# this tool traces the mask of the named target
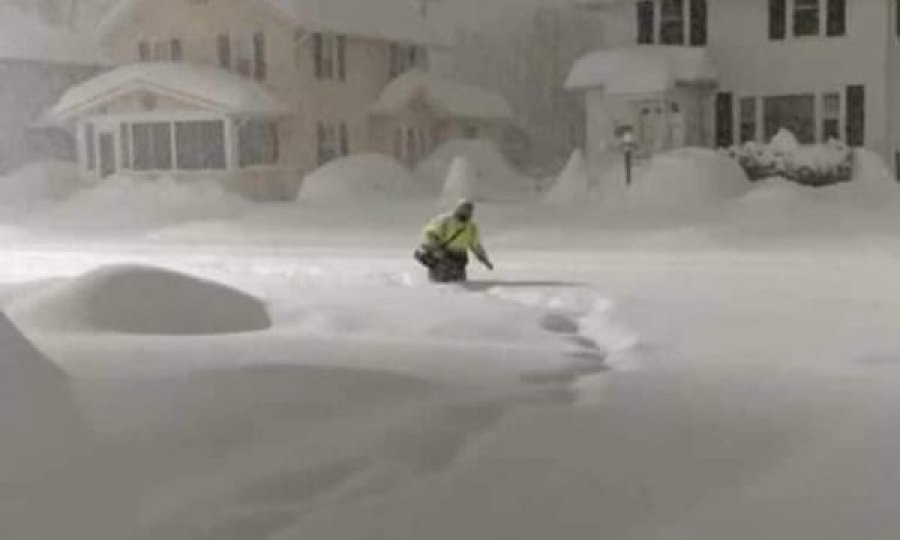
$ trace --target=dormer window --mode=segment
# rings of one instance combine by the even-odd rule
[[[637,26],[637,44],[652,44],[704,46],[707,44],[708,27],[707,22],[707,0],[639,0],[636,4]]]
[[[320,33],[316,33],[313,38],[314,44],[314,61],[316,78],[320,80],[335,80],[346,81],[346,37],[341,35]]]

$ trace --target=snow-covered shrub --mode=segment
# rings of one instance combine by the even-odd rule
[[[380,154],[361,154],[334,160],[314,171],[305,178],[298,196],[298,200],[322,203],[337,203],[358,200],[386,199],[391,200],[417,195],[424,191],[424,187],[419,185],[406,168],[391,157]]]
[[[823,144],[809,145],[800,145],[792,133],[782,128],[769,144],[750,142],[729,148],[725,153],[738,162],[752,181],[779,176],[800,184],[817,187],[851,181],[853,174],[853,152],[847,145],[839,141],[833,140]]]

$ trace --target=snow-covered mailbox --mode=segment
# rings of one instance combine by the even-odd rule
[[[587,148],[588,159],[593,161],[616,145],[618,132],[627,126],[634,134],[639,153],[647,154],[685,146],[708,146],[711,142],[711,126],[708,121],[711,116],[706,110],[715,90],[717,77],[715,67],[705,48],[642,45],[631,47],[601,50],[589,54],[576,61],[566,81],[566,89],[585,92]]]
[[[99,180],[117,174],[149,179],[164,175],[187,181],[200,178],[213,178],[253,198],[276,199],[291,196],[291,172],[280,160],[279,121],[288,114],[287,109],[260,84],[218,68],[180,63],[145,62],[118,67],[67,90],[47,115],[47,120],[70,127],[77,134],[79,162],[85,175]]]

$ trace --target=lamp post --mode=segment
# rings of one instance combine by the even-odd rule
[[[632,180],[633,154],[637,147],[634,137],[633,130],[629,127],[621,130],[620,135],[620,146],[623,152],[626,178],[626,186],[630,187]]]

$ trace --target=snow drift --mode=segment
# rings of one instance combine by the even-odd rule
[[[252,332],[270,328],[271,322],[265,305],[254,297],[226,286],[159,268],[138,266],[107,266],[70,281],[58,284],[16,301],[10,308],[12,316],[22,323],[41,331],[70,332],[92,332],[149,335],[204,335]]]
[[[67,375],[44,355],[16,328],[5,314],[0,313],[0,442],[0,482],[27,478],[30,474],[40,474],[58,466],[81,450],[88,441],[88,429],[81,417],[70,387]]]
[[[120,176],[106,179],[91,187],[77,191],[34,217],[29,224],[39,228],[64,228],[82,231],[113,232],[148,229],[186,222],[230,218],[235,217],[248,207],[249,203],[238,195],[227,191],[223,185],[213,180],[180,181],[166,175],[149,180],[141,180]]]
[[[298,198],[303,201],[330,202],[388,200],[403,197],[408,197],[422,191],[410,173],[398,162],[387,156],[376,154],[362,154],[335,160],[318,169],[304,179]]]
[[[516,171],[503,156],[495,144],[488,140],[453,140],[443,144],[415,168],[414,175],[423,184],[430,186],[434,193],[439,193],[457,157],[464,157],[471,164],[477,178],[473,191],[474,198],[481,200],[512,201],[526,199],[534,194],[536,181]]]
[[[580,202],[585,202],[590,195],[590,177],[587,164],[583,154],[580,149],[576,149],[572,154],[567,164],[556,181],[545,196],[545,202],[552,204],[576,204]]]
[[[697,148],[684,148],[655,156],[641,173],[637,175],[628,193],[629,202],[635,205],[659,208],[664,207],[689,211],[693,209],[704,208],[737,198],[748,191],[751,185],[741,167],[732,160],[712,150]]]
[[[50,205],[66,199],[83,186],[77,166],[72,163],[57,161],[42,161],[28,164],[0,178],[0,205],[4,214],[19,216],[43,209]]]

